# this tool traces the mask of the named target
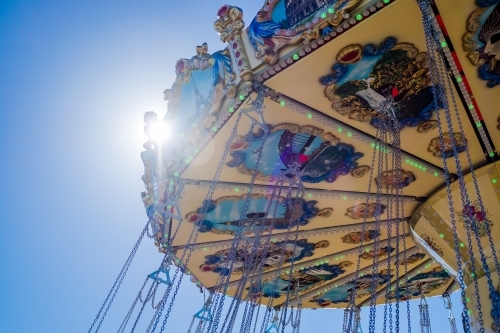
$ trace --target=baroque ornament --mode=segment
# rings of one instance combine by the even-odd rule
[[[384,213],[386,206],[380,204],[374,203],[363,203],[347,208],[345,215],[353,219],[362,219],[366,216],[367,220],[372,218],[377,217]]]
[[[214,23],[214,28],[219,35],[222,42],[229,43],[229,50],[231,51],[239,70],[239,74],[242,79],[248,81],[252,79],[252,73],[241,37],[245,24],[243,20],[243,12],[241,8],[234,6],[224,5],[217,12],[218,19]]]
[[[487,82],[487,87],[492,88],[500,84],[500,62],[497,61],[500,59],[500,0],[476,0],[477,7],[469,16],[466,23],[466,32],[463,36],[463,46],[471,63],[478,67],[478,76]]]
[[[375,179],[375,181],[379,186],[387,188],[396,188],[400,189],[408,186],[410,183],[415,181],[416,179],[413,173],[409,171],[406,171],[402,169],[393,170],[385,171],[378,175]]]
[[[216,114],[225,98],[233,98],[236,90],[234,83],[235,77],[231,65],[231,58],[228,50],[219,51],[212,54],[208,54],[208,46],[206,42],[196,48],[197,55],[189,59],[181,59],[176,62],[176,78],[171,89],[164,90],[165,99],[168,103],[168,112],[167,116],[171,118],[180,129],[184,129],[188,126],[198,123],[203,123],[205,127],[210,127],[217,118]]]
[[[336,2],[327,10],[329,2],[325,0],[266,0],[265,4],[248,27],[248,35],[255,52],[256,58],[262,58],[264,62],[270,65],[274,65],[277,61],[279,56],[279,49],[287,45],[293,45],[301,42],[307,45],[312,40],[319,38],[323,34],[329,33],[333,27],[337,26],[343,22],[343,20],[349,17],[347,11],[356,7],[362,0],[348,0]]]
[[[376,238],[376,237],[380,235],[380,232],[375,230],[369,230],[364,232],[364,234],[360,231],[352,232],[342,237],[342,242],[350,244],[360,244],[362,240],[364,243],[369,242]]]
[[[337,62],[332,67],[332,72],[320,78],[320,83],[327,86],[324,91],[327,98],[332,101],[332,108],[342,115],[361,122],[367,122],[376,127],[382,110],[389,97],[394,100],[393,107],[396,117],[402,126],[414,127],[419,126],[419,133],[425,133],[424,127],[428,130],[435,128],[429,121],[432,117],[436,103],[434,97],[427,62],[427,54],[418,50],[412,43],[398,43],[395,37],[388,37],[378,46],[371,44],[364,46],[357,44],[348,46],[339,51],[336,58]]]
[[[390,246],[386,246],[384,247],[380,247],[376,252],[372,249],[369,250],[362,253],[362,254],[358,256],[363,259],[374,259],[375,257],[380,258],[386,257],[387,256],[395,250],[396,249]]]
[[[442,139],[443,145],[439,137],[432,139],[428,148],[428,151],[433,153],[434,156],[439,157],[444,157],[448,158],[454,156],[453,145],[453,141],[455,141],[455,146],[457,153],[465,152],[467,142],[466,138],[459,133],[444,133]]]

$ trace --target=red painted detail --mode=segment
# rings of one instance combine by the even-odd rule
[[[459,71],[463,71],[463,69],[457,55],[455,51],[454,51],[450,53],[452,54],[452,55],[456,65]]]
[[[392,90],[391,94],[392,94],[393,97],[397,97],[395,96],[399,95],[399,89],[398,91],[397,87],[393,87]]]
[[[447,31],[443,21],[441,15],[436,15],[436,19],[442,31],[445,36],[449,37],[449,35]]]
[[[442,31],[445,36],[449,37],[446,27],[442,18],[440,14],[438,14],[437,16],[436,14],[436,19]],[[459,71],[463,71],[461,64],[457,55],[455,51],[451,52],[451,53],[456,66]],[[461,75],[463,82],[468,93],[472,95],[472,91],[466,76],[465,75]],[[473,98],[472,101],[478,118],[481,122],[483,119],[481,113],[475,100]],[[461,94],[461,91],[457,93]],[[465,107],[468,108],[468,106]]]
[[[226,13],[228,11],[229,7],[226,5],[223,6],[219,9],[217,14],[218,16],[219,17],[220,17]]]
[[[359,56],[360,50],[354,50],[348,53],[343,56],[342,56],[341,60],[345,62],[350,62],[357,58]]]
[[[303,163],[307,161],[308,161],[309,157],[309,156],[301,154],[300,156],[299,154],[299,163]]]

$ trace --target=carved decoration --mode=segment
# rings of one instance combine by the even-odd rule
[[[454,153],[453,148],[453,141],[455,141],[455,145],[457,153],[461,153],[461,152],[465,151],[467,142],[466,138],[459,133],[444,133],[442,140],[442,145],[439,137],[432,139],[428,148],[428,151],[433,153],[434,156],[439,157],[444,157],[448,158],[453,156]]]
[[[245,24],[243,20],[243,12],[241,8],[234,6],[224,5],[219,9],[217,14],[218,18],[214,24],[214,28],[219,35],[222,42],[229,43],[229,49],[232,53],[235,62],[238,67],[240,77],[244,80],[249,82],[252,78],[252,72],[251,72],[248,60],[241,37]]]
[[[197,55],[189,59],[181,59],[177,61],[175,69],[177,75],[172,88],[164,91],[164,99],[169,102],[167,117],[168,116],[175,119],[176,125],[181,128],[188,126],[192,126],[193,123],[201,123],[206,127],[210,127],[216,119],[215,113],[218,111],[223,101],[226,97],[233,98],[235,94],[235,87],[234,83],[235,77],[231,67],[231,61],[228,50],[219,51],[212,54],[208,54],[208,45],[204,43],[196,48]],[[182,93],[184,88],[186,88],[186,92]]]

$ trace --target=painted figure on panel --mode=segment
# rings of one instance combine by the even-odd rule
[[[203,207],[187,214],[186,219],[187,221],[195,224],[200,232],[204,233],[209,232],[216,233],[235,234],[241,227],[243,235],[252,233],[271,232],[274,230],[286,230],[297,225],[303,226],[308,224],[310,220],[315,217],[328,218],[331,214],[333,208],[326,208],[321,210],[316,207],[317,201],[307,201],[301,198],[290,198],[280,197],[276,198],[271,195],[255,194],[251,194],[248,200],[248,208],[244,217],[240,216],[248,196],[247,194],[240,196],[228,196],[220,198],[207,204],[205,213],[203,215]]]
[[[389,293],[388,298],[392,299],[397,297],[402,300],[413,297],[420,296],[422,290],[426,294],[438,289],[449,282],[451,279],[451,277],[446,271],[439,267],[438,267],[428,272],[418,274],[408,280],[407,286],[404,285],[397,289]]]
[[[363,203],[352,207],[347,208],[345,215],[353,219],[363,219],[365,218],[369,219],[380,216],[382,214],[383,214],[386,207],[383,205],[375,203]]]
[[[413,173],[409,171],[406,171],[402,169],[393,170],[385,171],[378,175],[375,179],[375,181],[379,186],[387,188],[396,188],[400,189],[408,186],[410,183],[415,181],[416,179]]]
[[[345,273],[345,268],[352,266],[354,264],[349,261],[344,261],[337,264],[323,264],[302,269],[292,273],[288,269],[285,273],[281,273],[279,277],[263,283],[262,284],[258,283],[251,285],[248,289],[252,298],[257,298],[261,296],[268,297],[278,298],[289,293],[293,294],[295,290],[302,292],[309,290],[335,278]]]
[[[379,119],[385,112],[384,106],[389,96],[394,99],[394,110],[398,119],[403,126],[414,127],[427,122],[431,119],[436,105],[432,91],[432,86],[427,67],[427,54],[418,50],[412,43],[398,43],[394,37],[389,37],[378,46],[370,44],[365,46],[357,45],[349,45],[340,51],[332,68],[332,73],[320,78],[320,82],[327,86],[325,90],[325,96],[333,102],[332,108],[340,114],[361,122],[368,122],[376,127]]]
[[[364,243],[369,242],[376,238],[381,233],[375,230],[368,230],[364,232],[364,234],[360,231],[352,232],[346,235],[341,238],[344,243],[353,244],[360,244],[362,240]]]
[[[500,55],[500,0],[477,0],[475,4],[479,7],[469,15],[466,26],[467,31],[463,37],[464,45],[464,50],[468,52],[467,56],[474,65],[478,66],[478,73],[480,78],[487,81],[487,86],[491,88],[500,84]]]
[[[251,271],[257,268],[262,264],[263,271],[276,267],[286,262],[290,262],[302,260],[303,258],[313,256],[315,249],[329,247],[329,242],[325,240],[315,243],[310,243],[305,239],[301,239],[296,242],[290,241],[285,241],[273,243],[268,246],[262,245],[257,248],[255,246],[247,247],[244,245],[240,245],[236,252],[232,267],[229,259],[230,251],[229,249],[219,251],[212,255],[205,256],[205,263],[200,266],[201,272],[212,272],[221,274],[226,276],[230,274],[242,274],[245,272]]]
[[[300,126],[292,124],[280,124],[270,128],[270,132],[265,139],[261,161],[257,168],[258,174],[256,178],[265,181],[276,179],[280,172],[288,169],[295,165],[299,168],[302,182],[317,183],[324,181],[332,183],[341,175],[346,175],[358,165],[356,161],[364,155],[356,151],[353,146],[341,143],[339,139],[332,134],[312,126]],[[263,130],[259,131],[246,138],[240,137],[231,145],[231,155],[233,159],[226,164],[230,167],[237,167],[239,172],[249,175],[255,167],[257,154],[251,153],[261,147],[263,143]]]
[[[386,246],[384,247],[380,247],[375,253],[374,249],[371,249],[362,253],[362,254],[358,256],[363,259],[373,259],[376,257],[380,258],[388,256],[388,254],[393,252],[396,249],[390,246]]]
[[[379,287],[391,280],[392,276],[389,272],[385,271],[377,274],[374,278],[372,274],[367,274],[360,277],[355,281],[348,282],[347,284],[333,288],[322,295],[315,296],[310,301],[317,304],[321,307],[327,307],[332,304],[344,303],[348,303],[351,299],[353,288],[355,288],[356,298],[362,298],[367,296],[372,292],[376,291]]]

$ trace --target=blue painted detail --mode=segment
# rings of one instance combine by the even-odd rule
[[[272,43],[270,40],[275,34],[276,30],[282,28],[280,24],[272,21],[265,21],[259,22],[258,20],[259,16],[256,16],[249,25],[248,30],[248,35],[252,45],[256,51],[259,51],[264,45]]]
[[[397,44],[397,39],[393,37],[387,37],[380,45],[369,44],[363,47],[361,59],[351,64],[335,63],[332,68],[332,73],[320,78],[320,83],[324,85],[335,85],[335,96],[340,100],[336,103],[341,107],[347,108],[342,115],[347,115],[352,119],[364,122],[368,120],[373,127],[379,127],[379,120],[377,116],[371,118],[366,116],[367,110],[372,109],[375,113],[383,109],[383,105],[390,99],[393,99],[393,109],[394,115],[402,126],[415,127],[421,123],[431,119],[435,110],[443,107],[443,102],[439,100],[435,101],[435,97],[432,90],[426,83],[410,88],[404,78],[418,73],[419,67],[414,57],[410,57],[407,51],[395,48]],[[484,74],[493,81],[497,78],[489,72]],[[355,107],[349,105],[356,100]]]
[[[164,284],[169,286],[172,285],[172,282],[170,278],[169,272],[170,268],[169,266],[164,266],[166,267],[161,267],[161,268],[149,274],[149,278],[153,279],[155,282]],[[166,279],[163,279],[158,277],[160,273],[164,273],[166,277]]]
[[[345,262],[346,266],[341,266],[337,264],[323,264],[316,266],[312,266],[298,271],[298,274],[292,277],[292,284],[288,279],[278,278],[266,282],[254,284],[247,288],[251,294],[256,297],[260,295],[267,297],[278,298],[289,293],[289,288],[298,295],[300,291],[309,289],[317,284],[332,280],[340,275],[345,273],[344,267],[352,266],[352,262]],[[295,281],[299,282],[298,286]]]
[[[217,86],[220,82],[224,82],[226,72],[232,74],[231,61],[230,57],[221,53],[224,51],[218,51],[214,53],[213,52],[212,56],[214,60],[213,69],[213,78],[212,85],[213,87]]]
[[[494,86],[500,85],[500,74],[493,73],[490,71],[490,67],[489,64],[484,64],[478,67],[478,74],[481,79],[489,81],[487,83],[487,87],[491,88],[496,87]]]
[[[478,7],[482,7],[482,8],[491,6],[496,4],[500,2],[500,0],[476,0],[476,4]]]
[[[390,50],[397,44],[397,42],[396,38],[392,37],[388,37],[378,46],[373,45],[375,44],[370,44],[366,45],[363,49],[363,55],[368,56],[377,56],[389,51]]]
[[[322,31],[322,37],[324,37],[333,31],[333,29],[329,26],[327,27],[325,27]]]
[[[278,328],[278,326],[274,322],[266,329],[266,333],[279,333]]]
[[[348,66],[344,64],[338,63],[336,63],[332,66],[331,71],[332,69],[332,74],[327,75],[320,78],[320,83],[324,85],[330,85],[338,82],[347,72]]]
[[[494,322],[499,322],[500,320],[500,294],[498,289],[495,291],[490,293],[490,298],[492,302],[492,305],[491,316],[494,320]]]
[[[205,321],[212,322],[213,318],[211,313],[211,309],[210,305],[206,305],[193,316],[196,318]],[[209,304],[208,301],[207,304]]]

